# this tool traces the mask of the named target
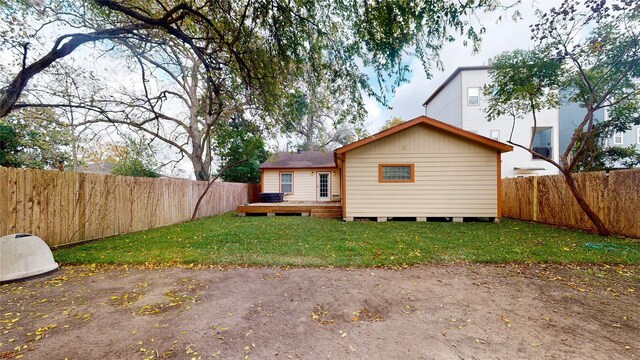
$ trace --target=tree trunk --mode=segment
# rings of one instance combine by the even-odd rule
[[[78,154],[77,156],[78,148],[78,139],[74,131],[72,134],[71,141],[72,162],[72,170],[74,171],[78,171]]]
[[[194,173],[196,180],[203,181],[209,181],[210,177],[210,174],[206,166],[202,160],[201,154],[194,153],[190,159],[192,163],[194,169]]]
[[[207,186],[203,192],[198,199],[195,206],[192,214],[191,221],[195,220],[200,206],[202,201],[207,193],[211,187],[219,177],[223,175],[229,169],[247,161],[248,161],[248,158],[245,158],[228,165],[221,169],[219,173],[215,177],[209,181]]]
[[[315,115],[311,113],[308,113],[306,117],[306,129],[307,131],[305,135],[305,148],[307,148],[303,150],[311,151],[316,150],[314,147],[314,141],[315,125],[313,117]]]
[[[583,211],[591,221],[596,228],[599,235],[604,236],[610,235],[610,232],[607,227],[600,218],[591,208],[577,188],[571,172],[567,170],[562,172],[566,183],[574,197]]]

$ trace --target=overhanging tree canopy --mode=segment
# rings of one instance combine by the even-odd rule
[[[416,54],[428,70],[431,60],[446,42],[454,39],[453,33],[463,34],[470,41],[478,41],[478,32],[469,27],[465,15],[476,9],[496,6],[494,0],[460,2],[391,0],[382,2],[372,1],[323,0],[296,2],[278,0],[196,1],[87,0],[80,2],[58,0],[44,2],[45,7],[37,9],[24,0],[5,5],[0,12],[9,27],[20,24],[20,18],[39,19],[41,23],[63,24],[70,31],[58,37],[48,49],[31,52],[28,44],[31,34],[14,34],[4,37],[4,45],[11,45],[19,60],[3,80],[5,86],[0,93],[0,117],[6,116],[16,105],[30,81],[56,61],[67,56],[84,44],[100,42],[110,47],[116,39],[129,38],[159,44],[169,37],[186,45],[202,63],[208,78],[207,97],[212,100],[220,90],[213,76],[224,69],[232,70],[243,86],[251,90],[251,100],[260,101],[268,110],[276,107],[286,89],[287,80],[307,59],[311,38],[332,65],[332,75],[349,79],[368,93],[384,101],[386,93],[385,85],[375,92],[362,68],[372,68],[380,84],[390,79],[397,85],[405,80],[409,68],[401,61],[406,54]],[[8,30],[3,28],[5,35],[10,35]]]

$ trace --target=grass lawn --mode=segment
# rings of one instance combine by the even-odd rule
[[[351,222],[347,223],[332,219],[317,219],[305,217],[238,217],[232,212],[218,216],[110,238],[54,251],[55,260],[62,263],[155,264],[180,263],[289,266],[338,266],[345,267],[400,266],[424,263],[449,263],[456,262],[503,263],[507,262],[598,263],[640,264],[640,241],[615,237],[605,238],[581,232],[555,228],[543,225],[513,220],[503,220],[500,224],[484,223]]]

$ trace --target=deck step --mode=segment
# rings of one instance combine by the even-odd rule
[[[332,209],[316,208],[318,209],[313,209],[312,208],[311,213],[328,213],[341,212],[342,209],[340,208],[330,208]]]
[[[328,208],[323,207],[321,208],[315,208],[311,210],[310,215],[311,217],[322,218],[338,218],[342,216],[342,207],[338,206],[340,207]]]
[[[311,215],[309,216],[316,218],[337,218],[341,217],[341,212],[337,212],[339,213],[311,213]]]

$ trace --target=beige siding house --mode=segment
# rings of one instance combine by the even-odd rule
[[[431,217],[445,217],[460,221],[466,217],[478,217],[501,218],[501,212],[501,153],[513,150],[511,146],[424,116],[414,119],[338,149],[332,153],[322,154],[324,160],[320,161],[320,153],[309,152],[276,154],[261,166],[263,192],[284,192],[286,201],[341,201],[343,219],[349,221],[355,218],[376,218],[381,222],[389,218],[410,217],[422,222]]]
[[[285,201],[340,201],[340,173],[335,162],[335,156],[333,152],[308,151],[301,151],[292,153],[284,152],[276,153],[260,166],[261,178],[261,192],[272,193],[277,192],[284,193]]]

